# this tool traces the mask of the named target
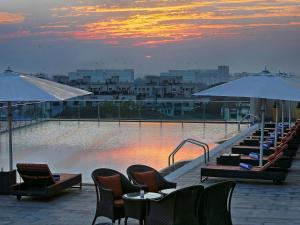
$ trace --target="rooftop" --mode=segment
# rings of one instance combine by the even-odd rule
[[[287,178],[283,185],[274,185],[269,182],[247,181],[239,181],[233,193],[232,206],[233,225],[280,225],[284,224],[293,225],[300,225],[300,151],[295,158]],[[0,196],[0,225],[22,225],[26,224],[35,225],[61,225],[70,224],[74,225],[91,224],[94,215],[96,200],[96,194],[93,185],[89,185],[80,190],[75,189],[68,191],[61,195],[47,201],[40,199],[24,197],[21,201],[17,201],[14,196]],[[197,167],[177,179],[179,187],[182,187],[190,185],[199,184],[200,176],[200,167]],[[108,219],[102,218],[98,218],[97,223],[103,225],[110,224]],[[210,179],[203,184],[206,186],[221,180],[219,179]],[[137,225],[139,221],[133,220],[129,220],[129,225]]]

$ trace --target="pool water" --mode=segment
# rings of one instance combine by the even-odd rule
[[[181,123],[152,123],[124,122],[120,124],[117,122],[97,122],[49,121],[14,130],[13,135],[13,142],[14,164],[19,162],[36,163],[47,163],[52,172],[59,172],[82,173],[84,182],[91,182],[90,174],[95,168],[106,167],[118,170],[124,173],[129,165],[136,164],[144,164],[149,165],[159,170],[166,167],[168,163],[168,156],[181,141],[187,138],[193,138],[208,143],[211,148],[215,147],[217,142],[237,133],[237,124],[204,123],[186,123],[182,125]],[[175,161],[195,159],[204,153],[201,148],[188,144],[175,156]],[[7,171],[8,168],[8,134],[3,132],[0,136],[0,167]]]

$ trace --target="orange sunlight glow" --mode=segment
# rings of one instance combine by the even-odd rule
[[[249,0],[228,0],[206,1],[191,1],[187,0],[175,1],[176,0],[162,1],[155,0],[149,1],[139,1],[123,5],[85,5],[65,7],[52,9],[54,17],[62,18],[77,17],[89,17],[93,16],[94,19],[80,25],[80,28],[72,32],[71,36],[76,39],[85,40],[100,40],[113,45],[118,45],[123,42],[135,46],[155,46],[170,43],[207,38],[212,36],[221,38],[224,37],[235,36],[246,28],[272,27],[293,26],[298,26],[300,11],[300,7],[297,1],[291,0],[287,1],[279,0],[275,1]],[[283,21],[279,23],[277,18],[279,18]]]
[[[136,0],[134,1],[102,1],[102,3],[92,4],[87,5],[84,1],[50,9],[51,16],[55,23],[43,24],[36,25],[37,30],[32,30],[31,34],[35,36],[41,35],[42,36],[48,33],[56,37],[70,38],[81,40],[99,40],[110,45],[121,46],[145,46],[154,47],[165,44],[212,38],[222,38],[239,37],[243,34],[252,35],[266,28],[279,29],[287,27],[298,27],[300,20],[300,5],[298,0],[278,0],[274,1],[264,0],[217,0],[213,1],[209,0],[204,1],[186,0]],[[22,16],[4,13],[0,13],[0,23],[19,22],[25,19]]]
[[[20,14],[11,13],[5,12],[0,12],[0,25],[5,24],[16,24],[20,23],[24,21],[24,16],[23,16]]]

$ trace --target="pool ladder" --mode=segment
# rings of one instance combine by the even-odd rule
[[[198,146],[202,148],[203,148],[204,152],[204,157],[205,163],[206,165],[208,161],[209,163],[209,148],[208,144],[205,143],[191,138],[190,138],[183,140],[171,153],[168,158],[168,165],[170,166],[174,164],[174,159],[176,154],[186,143],[190,143]]]

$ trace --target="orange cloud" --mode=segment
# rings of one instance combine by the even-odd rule
[[[294,27],[299,26],[300,20],[300,6],[298,0],[213,0],[200,1],[192,0],[137,0],[133,1],[113,1],[113,3],[106,1],[106,4],[85,5],[84,0],[80,4],[51,9],[52,16],[55,21],[51,24],[41,24],[34,27],[31,31],[31,35],[36,36],[38,35],[45,36],[45,34],[62,38],[72,38],[82,40],[99,40],[112,45],[153,46],[164,44],[216,37],[223,38],[236,37],[256,28],[265,28],[280,29],[284,27]]]
[[[205,1],[181,0],[151,0],[147,1],[141,0],[137,0],[132,3],[128,3],[124,5],[85,5],[57,8],[53,10],[55,17],[66,18],[71,16],[85,17],[88,21],[70,35],[76,39],[91,40],[100,40],[117,45],[124,41],[135,46],[147,45],[151,46],[156,45],[198,39],[212,36],[229,37],[231,32],[235,36],[246,28],[294,26],[299,22],[300,12],[300,6],[296,0],[278,0],[274,1],[260,0],[227,0]],[[282,18],[282,23],[277,21]]]
[[[25,18],[21,14],[13,13],[4,12],[0,12],[0,25],[3,24],[16,24],[21,23],[23,22]]]

